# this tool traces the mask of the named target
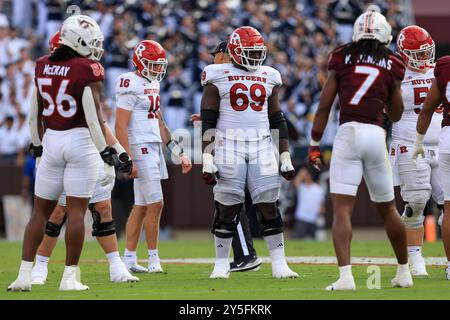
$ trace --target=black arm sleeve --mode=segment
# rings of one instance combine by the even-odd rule
[[[286,120],[282,111],[279,111],[269,116],[270,129],[278,129],[279,131],[279,139],[289,139],[288,130]]]
[[[210,109],[203,109],[201,110],[202,130],[202,136],[209,129],[215,129],[217,124],[217,122],[219,115],[219,111]]]

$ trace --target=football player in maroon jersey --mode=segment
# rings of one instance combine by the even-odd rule
[[[93,220],[92,234],[97,240],[107,256],[110,267],[110,280],[113,282],[134,282],[140,280],[129,273],[120,257],[118,250],[118,245],[114,220],[112,218],[111,197],[111,193],[113,185],[102,186],[99,181],[96,186],[92,197],[89,204],[89,210],[91,211]],[[42,285],[46,283],[48,272],[48,262],[55,247],[62,228],[66,220],[66,198],[65,194],[61,196],[46,225],[44,238],[37,251],[35,264],[32,270],[32,285]],[[103,122],[106,135],[106,142],[116,150],[119,155],[119,159],[124,157],[129,159],[128,155],[117,140],[106,122]],[[58,31],[49,39],[49,50],[50,56],[60,46],[60,32]],[[121,163],[121,171],[126,172],[131,171],[132,161],[128,161]],[[99,162],[102,168],[103,161],[99,158]],[[103,173],[101,169],[100,178]]]
[[[444,109],[443,114],[442,127],[439,142],[439,169],[441,178],[441,183],[444,193],[444,212],[442,224],[442,236],[448,263],[446,270],[447,279],[450,280],[450,183],[450,141],[449,137],[450,127],[450,56],[444,56],[437,60],[434,71],[435,78],[432,83],[423,107],[419,116],[416,129],[416,137],[414,145],[415,149],[413,155],[413,160],[417,159],[418,155],[425,157],[424,139],[436,108],[440,107],[442,102]]]
[[[340,272],[340,276],[338,280],[326,288],[326,290],[355,290],[356,288],[351,270],[350,257],[350,244],[352,236],[351,216],[353,211],[357,191],[363,176],[368,187],[371,199],[384,222],[387,233],[395,252],[398,262],[397,274],[392,281],[393,287],[411,287],[413,283],[408,264],[405,226],[394,204],[393,178],[385,143],[386,132],[383,127],[383,114],[385,110],[392,121],[399,121],[404,108],[400,88],[405,71],[404,63],[387,48],[392,38],[391,27],[383,15],[375,11],[366,11],[355,21],[353,33],[353,42],[338,48],[331,53],[328,68],[330,72],[322,93],[318,109],[315,116],[312,131],[312,138],[309,153],[309,160],[316,168],[321,162],[319,143],[327,123],[330,110],[337,94],[339,95],[340,113],[340,125],[333,146],[333,151],[330,168],[330,190],[332,197],[334,216],[332,231],[334,245]]]
[[[66,265],[59,289],[65,291],[90,289],[80,282],[78,263],[84,239],[84,215],[98,179],[99,168],[97,164],[99,153],[104,162],[105,175],[102,179],[103,186],[112,182],[115,177],[113,157],[115,150],[107,146],[103,129],[100,108],[100,95],[104,78],[104,68],[98,63],[103,53],[103,35],[97,23],[90,16],[74,15],[65,20],[61,28],[60,41],[61,45],[52,55],[42,57],[36,61],[35,82],[37,88],[30,111],[30,129],[34,153],[37,158],[38,167],[36,173],[35,200],[33,213],[25,231],[22,254],[22,261],[17,279],[8,287],[8,291],[31,291],[31,270],[36,251],[44,235],[45,225],[56,205],[63,189],[67,195]]]

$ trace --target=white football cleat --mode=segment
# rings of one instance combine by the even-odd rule
[[[409,262],[410,271],[412,276],[420,277],[424,277],[428,276],[428,274],[426,270],[426,266],[425,261],[423,257],[413,257],[415,258],[410,258],[410,264]]]
[[[90,290],[88,286],[82,284],[80,278],[80,271],[78,266],[66,266],[64,272],[59,288],[60,291],[83,291]]]
[[[229,265],[227,266],[215,266],[213,271],[210,276],[211,279],[228,279],[230,274],[230,272]]]
[[[129,272],[136,273],[147,273],[148,271],[148,269],[140,265],[135,261],[128,261],[125,259],[124,258],[124,263]]]
[[[110,266],[110,281],[116,283],[134,282],[138,282],[139,278],[134,276],[127,270],[126,266],[122,263],[118,263]]]
[[[30,277],[22,276],[23,277],[18,277],[9,287],[8,285],[7,291],[12,292],[26,292],[31,291],[32,283],[31,284],[31,279]]]
[[[298,277],[298,274],[290,269],[288,265],[287,264],[283,264],[281,265],[272,265],[272,276],[275,278],[279,279],[296,278]]]
[[[397,274],[391,281],[392,287],[395,288],[409,288],[413,287],[413,280],[410,272],[404,272],[400,274]]]
[[[446,270],[445,268],[447,280],[450,280],[450,270],[447,266]]]
[[[162,273],[163,271],[163,270],[159,262],[150,262],[148,266],[148,272],[151,273]]]
[[[340,278],[335,282],[325,288],[326,291],[356,291],[356,287],[355,282],[353,276],[350,277]]]
[[[31,277],[31,281],[32,285],[43,285],[47,282],[46,281],[48,274],[48,270],[46,267],[39,265],[35,265],[32,270]]]

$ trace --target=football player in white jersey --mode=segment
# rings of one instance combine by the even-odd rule
[[[104,175],[103,162],[99,156],[99,178],[88,207],[90,210],[94,221],[92,235],[97,237],[98,242],[102,247],[108,259],[110,267],[110,280],[113,282],[135,282],[140,280],[138,278],[130,274],[119,255],[115,226],[112,216],[111,205],[111,192],[114,182],[102,185],[101,180]],[[31,275],[33,285],[42,285],[46,283],[48,272],[48,262],[55,246],[62,227],[66,220],[66,197],[65,192],[60,198],[46,225],[45,235],[37,251],[35,262]],[[128,156],[123,148],[114,136],[111,130],[107,124],[103,122],[105,133],[106,142],[116,150],[124,162],[121,162],[121,170],[125,172],[131,171],[131,163]],[[50,54],[60,46],[60,33],[58,30],[51,38],[49,42]]]
[[[202,73],[201,82],[204,88],[201,104],[202,130],[204,143],[203,160],[203,178],[206,184],[214,185],[214,198],[217,211],[213,226],[216,252],[216,262],[210,278],[228,278],[230,273],[230,265],[228,261],[232,239],[239,218],[238,216],[245,199],[244,191],[246,186],[250,192],[253,202],[262,214],[262,232],[272,259],[272,275],[276,278],[293,278],[299,276],[288,267],[284,252],[283,223],[277,205],[280,188],[280,177],[278,163],[272,143],[271,129],[277,129],[279,134],[279,146],[282,175],[289,180],[296,174],[291,162],[286,122],[278,102],[278,91],[282,83],[280,72],[270,67],[262,65],[266,56],[266,49],[263,38],[257,30],[247,25],[234,30],[228,40],[228,51],[233,63],[208,65]],[[208,143],[215,134],[214,156]]]
[[[167,63],[165,51],[159,43],[149,40],[143,40],[135,48],[133,54],[133,63],[135,67],[135,71],[123,74],[116,79],[116,101],[117,105],[116,122],[116,136],[132,159],[133,163],[131,176],[134,180],[134,191],[135,203],[127,222],[126,233],[126,245],[124,261],[130,271],[135,272],[162,272],[157,248],[158,244],[159,223],[163,205],[163,195],[161,187],[161,179],[167,179],[167,170],[161,145],[163,141],[171,152],[173,159],[181,163],[183,174],[188,173],[192,167],[191,161],[179,144],[175,140],[163,119],[160,109],[160,82],[166,73]],[[145,231],[149,256],[148,270],[137,264],[136,250],[143,223]]]
[[[402,217],[406,223],[409,260],[411,274],[417,276],[428,276],[421,250],[423,242],[424,232],[423,224],[424,220],[423,212],[430,195],[442,210],[443,208],[444,198],[442,189],[439,181],[438,166],[438,148],[442,117],[442,108],[437,108],[433,115],[431,125],[424,139],[425,151],[425,158],[419,157],[415,164],[411,160],[416,134],[416,126],[418,117],[434,77],[434,65],[435,47],[434,42],[428,32],[419,26],[414,25],[406,27],[400,31],[397,40],[397,50],[404,60],[407,67],[401,86],[403,99],[405,108],[400,121],[394,123],[392,129],[392,142],[390,148],[390,157],[394,173],[397,178],[397,185],[400,185],[401,195],[406,204]]]

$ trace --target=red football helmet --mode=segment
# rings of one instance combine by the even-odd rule
[[[254,27],[247,26],[236,28],[229,37],[228,42],[228,51],[233,61],[237,64],[244,67],[250,71],[256,71],[263,63],[266,57],[267,50],[262,36]]]
[[[166,54],[164,49],[158,42],[151,40],[142,40],[134,49],[132,61],[138,72],[144,77],[151,81],[155,80],[159,82],[163,79],[166,73],[168,62],[166,58]]]
[[[403,28],[400,32],[397,38],[397,43],[398,51],[409,67],[420,70],[424,70],[433,66],[435,55],[435,44],[428,32],[424,29],[415,25],[414,25]]]
[[[53,34],[49,40],[49,50],[50,54],[54,54],[53,53],[60,45],[60,31],[58,30]]]

